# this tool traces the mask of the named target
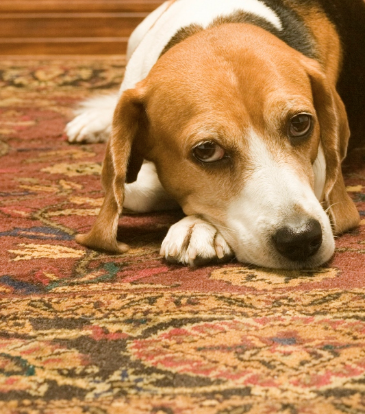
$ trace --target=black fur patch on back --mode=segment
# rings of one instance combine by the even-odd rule
[[[171,48],[175,45],[179,43],[198,32],[202,31],[203,27],[199,25],[195,24],[191,24],[191,25],[184,27],[177,31],[164,48],[161,53],[159,57],[160,57],[164,54]]]
[[[293,11],[285,8],[271,7],[277,14],[282,24],[282,30],[278,30],[273,24],[261,17],[253,14],[242,11],[235,12],[230,15],[216,18],[210,26],[215,26],[226,23],[248,23],[258,26],[271,33],[283,41],[291,47],[310,58],[316,58],[317,56],[314,39],[309,29],[305,25],[301,18]],[[263,0],[264,4],[268,0]]]

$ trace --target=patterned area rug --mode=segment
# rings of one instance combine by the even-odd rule
[[[84,249],[73,241],[74,233],[88,231],[97,214],[103,197],[99,180],[104,145],[69,145],[63,132],[64,125],[71,117],[71,107],[82,99],[118,87],[123,75],[124,61],[114,59],[106,63],[96,59],[80,61],[2,61],[0,69],[1,98],[0,103],[0,241],[0,413],[24,413],[223,414],[263,413],[298,414],[365,413],[365,219],[359,228],[339,238],[335,257],[326,267],[312,271],[271,271],[237,263],[193,269],[167,264],[159,258],[159,246],[169,226],[180,217],[180,213],[160,213],[145,215],[127,215],[120,219],[120,233],[132,249],[125,255],[111,256]],[[347,185],[361,212],[365,216],[365,150],[358,150],[353,153],[345,168]]]

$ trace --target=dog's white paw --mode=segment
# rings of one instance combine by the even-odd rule
[[[114,111],[118,101],[119,93],[112,93],[112,94],[97,96],[81,103],[80,108],[74,113],[77,115],[72,121],[68,123],[65,129],[69,142],[86,143],[104,142],[108,140],[111,130]]]
[[[112,117],[113,114],[108,111],[97,111],[93,109],[89,109],[84,111],[73,119],[73,120],[66,125],[65,131],[68,137],[68,142],[72,142],[83,143],[81,142],[89,143],[104,142],[108,140],[111,131]]]
[[[214,226],[194,215],[185,217],[177,223],[171,226],[162,244],[160,253],[168,262],[175,263],[179,263],[192,266],[198,266],[214,262],[226,262],[232,258],[234,254],[229,246]]]

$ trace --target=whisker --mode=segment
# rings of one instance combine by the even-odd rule
[[[334,239],[335,238],[339,237],[335,235],[335,223],[331,220],[330,219],[330,223]],[[338,201],[337,203],[333,203],[330,205],[324,210],[327,215],[329,211],[334,205],[340,204]]]
[[[330,209],[331,208],[335,205],[340,204],[339,202],[335,203],[334,203],[328,206],[326,210],[325,208],[325,211],[327,214]]]

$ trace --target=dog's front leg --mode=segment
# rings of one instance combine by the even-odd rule
[[[177,223],[171,226],[162,244],[160,253],[169,263],[179,263],[191,266],[198,266],[213,263],[229,261],[234,255],[230,247],[220,234],[216,228],[196,215],[192,215],[184,218]]]
[[[159,180],[155,166],[152,162],[144,162],[138,174],[137,179],[135,182],[125,185],[125,195],[123,207],[138,213],[146,213],[156,211],[171,210],[180,208],[179,207],[178,203],[167,194]]]

